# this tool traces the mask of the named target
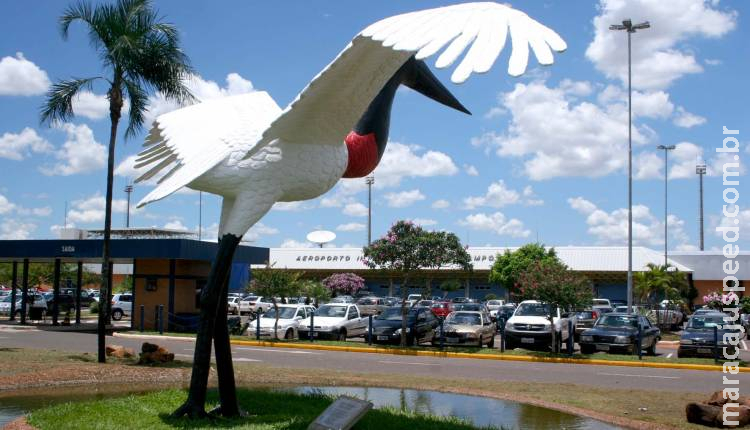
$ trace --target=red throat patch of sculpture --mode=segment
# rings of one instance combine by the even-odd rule
[[[371,133],[364,135],[360,135],[353,131],[346,136],[345,141],[348,152],[348,161],[347,168],[343,176],[345,178],[361,178],[366,176],[374,170],[379,162],[378,151],[375,134]]]

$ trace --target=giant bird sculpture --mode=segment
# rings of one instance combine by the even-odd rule
[[[440,103],[463,112],[469,113],[431,72],[422,60],[443,50],[436,62],[436,68],[449,67],[467,51],[450,78],[455,83],[462,83],[473,73],[485,73],[491,68],[510,35],[512,48],[508,69],[509,75],[518,76],[526,71],[530,47],[541,65],[553,64],[553,51],[564,51],[567,45],[554,31],[509,6],[489,2],[462,4],[414,12],[387,18],[366,27],[283,111],[266,92],[256,92],[200,103],[159,116],[155,121],[135,167],[146,169],[139,181],[161,175],[157,186],[137,205],[142,206],[166,197],[183,187],[217,194],[223,198],[220,222],[218,251],[200,300],[200,318],[188,400],[174,415],[203,416],[211,352],[212,338],[214,343],[221,404],[217,412],[227,416],[239,414],[226,321],[227,279],[234,252],[242,236],[277,203],[314,199],[329,190],[342,178],[361,178],[373,171],[383,156],[388,139],[391,106],[398,86],[405,85]]]

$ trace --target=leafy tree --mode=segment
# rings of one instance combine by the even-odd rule
[[[376,268],[401,275],[402,281],[401,293],[402,297],[401,346],[407,346],[407,323],[408,309],[406,305],[409,280],[414,278],[420,270],[443,267],[457,267],[463,270],[472,270],[470,257],[455,234],[443,232],[429,232],[409,221],[397,221],[384,236],[363,249],[364,263],[371,268]]]
[[[314,301],[316,307],[322,303],[328,301],[331,297],[331,290],[320,282],[312,280],[303,280],[301,283],[301,294]]]
[[[745,296],[740,299],[740,307],[743,313],[750,313],[750,296]]]
[[[634,277],[634,292],[639,300],[643,303],[647,302],[653,304],[656,300],[663,299],[667,299],[673,301],[681,301],[681,299],[691,295],[689,284],[684,273],[671,266],[667,266],[650,263],[647,265],[648,270],[641,272],[637,272]]]
[[[147,109],[149,91],[158,91],[167,98],[182,103],[194,100],[184,83],[186,78],[192,73],[188,59],[180,47],[178,31],[173,25],[163,22],[149,0],[117,0],[115,4],[99,3],[95,5],[83,1],[68,7],[58,21],[63,39],[68,39],[70,24],[81,23],[85,25],[90,44],[97,52],[107,76],[97,76],[59,81],[51,86],[41,110],[41,121],[48,123],[70,121],[74,116],[73,102],[82,91],[92,89],[95,82],[104,81],[107,88],[110,120],[102,264],[101,300],[109,300],[112,292],[109,277],[111,220],[115,147],[119,123],[126,97],[129,102],[129,121],[124,137],[134,137],[143,127]],[[104,329],[109,316],[105,306],[99,317],[98,344],[98,362],[106,362]]]
[[[440,284],[440,288],[443,292],[443,297],[446,298],[448,293],[452,292],[457,291],[463,287],[460,281],[456,279],[450,279],[444,281]]]
[[[363,278],[353,273],[335,273],[322,280],[323,285],[328,288],[333,296],[340,295],[352,295],[364,288],[365,283]]]
[[[120,282],[115,285],[113,289],[113,293],[127,293],[131,291],[133,284],[133,279],[131,275],[126,275]]]
[[[513,251],[507,250],[502,254],[498,254],[492,267],[489,276],[489,281],[498,284],[503,287],[512,295],[516,294],[518,289],[518,278],[524,273],[528,271],[531,266],[540,261],[557,261],[557,256],[554,248],[546,249],[542,244],[536,243],[529,243]]]
[[[290,297],[299,296],[301,284],[300,280],[302,273],[285,269],[274,269],[269,265],[264,268],[258,269],[254,269],[252,273],[253,277],[249,285],[250,290],[259,296],[270,297],[275,311],[274,338],[278,339],[276,331],[278,326],[279,314],[277,297],[283,301]],[[260,319],[260,313],[256,316]]]
[[[525,271],[520,274],[517,280],[517,294],[520,300],[537,300],[550,306],[550,312],[549,316],[553,351],[557,353],[559,345],[554,325],[554,315],[557,307],[569,311],[591,304],[593,297],[593,287],[587,278],[571,270],[564,264],[555,258],[541,260],[534,263]]]

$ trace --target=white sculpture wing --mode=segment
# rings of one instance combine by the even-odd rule
[[[512,48],[507,73],[517,77],[526,71],[530,46],[541,65],[548,65],[554,62],[552,51],[563,51],[567,47],[563,39],[552,30],[511,7],[491,2],[462,4],[420,11],[394,16],[377,22],[367,27],[325,68],[319,73],[287,108],[263,136],[264,142],[283,137],[285,141],[339,144],[361,116],[368,105],[395,71],[413,54],[418,59],[424,59],[442,51],[435,64],[437,68],[448,68],[468,49],[450,79],[457,84],[466,81],[472,73],[484,73],[490,70],[506,43],[506,37],[510,35]]]
[[[224,160],[234,151],[248,152],[258,143],[264,130],[281,113],[281,109],[266,92],[257,91],[250,93],[222,98],[196,104],[161,115],[155,120],[144,145],[146,147],[138,156],[135,167],[147,169],[135,182],[147,180],[157,175],[161,175],[157,187],[138,203],[139,207],[153,201],[161,199],[185,186]]]

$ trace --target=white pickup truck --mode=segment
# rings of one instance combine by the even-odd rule
[[[504,332],[505,336],[505,344],[507,349],[540,347],[552,348],[552,338],[549,318],[550,312],[550,305],[532,300],[520,302],[513,315],[506,323]],[[573,319],[573,325],[575,326],[575,316],[570,316],[566,313],[562,312],[560,308],[555,308],[553,312],[553,322],[559,351],[569,337],[568,324],[569,319]]]
[[[330,303],[321,306],[314,312],[313,319],[313,337],[318,338],[326,338],[344,341],[349,337],[355,337],[362,336],[366,333],[368,325],[368,319],[361,316],[358,308],[355,304],[335,303]],[[309,337],[310,324],[310,316],[300,322],[300,336],[305,337]]]

